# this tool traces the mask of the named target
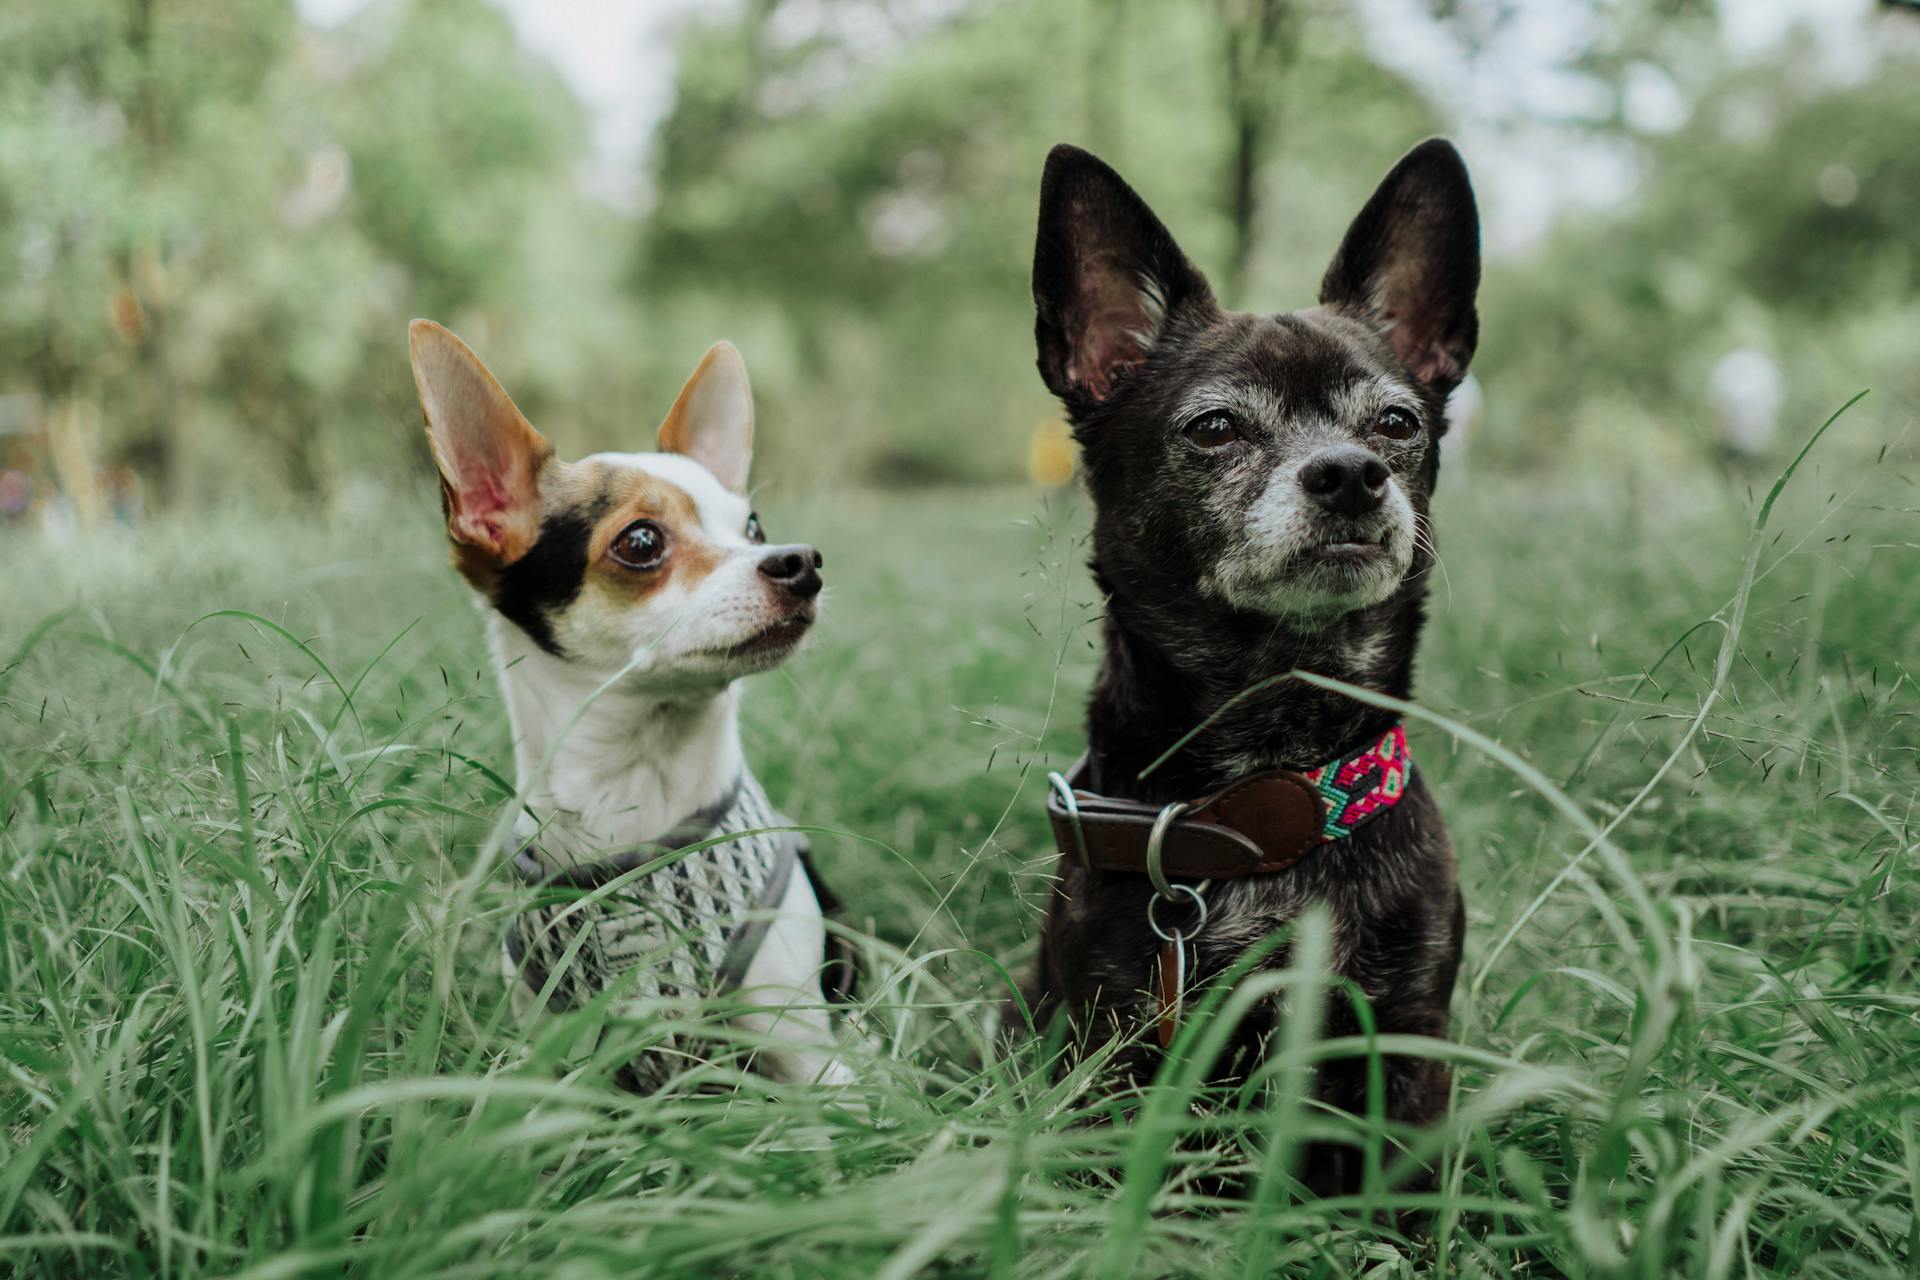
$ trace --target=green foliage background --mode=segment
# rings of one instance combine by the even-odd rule
[[[768,468],[785,485],[1003,480],[1024,474],[1030,433],[1055,413],[1031,372],[1026,275],[1037,170],[1049,144],[1074,138],[1106,154],[1147,194],[1232,302],[1276,308],[1307,303],[1341,229],[1383,168],[1418,136],[1450,127],[1452,108],[1376,61],[1366,35],[1373,10],[1335,0],[903,4],[843,0],[813,9],[772,0],[691,12],[672,28],[678,59],[671,109],[649,147],[641,208],[617,211],[583,193],[589,121],[558,75],[518,45],[506,17],[476,0],[377,0],[337,27],[308,26],[285,0],[65,0],[0,11],[0,393],[24,393],[4,462],[52,475],[47,437],[74,436],[95,465],[131,464],[156,505],[284,493],[325,496],[357,482],[422,475],[400,334],[411,315],[438,317],[474,341],[537,423],[568,450],[640,445],[696,356],[717,335],[742,343],[762,393]],[[1575,64],[1616,105],[1633,70],[1659,67],[1693,108],[1677,133],[1638,134],[1618,109],[1550,123],[1579,146],[1540,154],[1546,170],[1624,158],[1640,177],[1622,208],[1565,216],[1540,243],[1493,256],[1483,296],[1485,412],[1475,456],[1503,466],[1693,467],[1712,460],[1706,370],[1733,345],[1769,351],[1785,371],[1791,420],[1807,422],[1861,384],[1909,406],[1920,396],[1920,269],[1912,234],[1920,213],[1920,23],[1889,11],[1868,34],[1877,51],[1865,76],[1826,76],[1805,32],[1759,63],[1726,55],[1703,5],[1619,3],[1594,8],[1599,38]],[[1435,4],[1468,46],[1506,20],[1496,3]],[[1244,164],[1254,205],[1239,225],[1232,176]],[[1840,204],[1820,184],[1838,165],[1854,194]]]

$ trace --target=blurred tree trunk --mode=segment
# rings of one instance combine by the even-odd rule
[[[323,425],[314,406],[322,401],[320,390],[292,382],[272,364],[270,349],[291,342],[290,336],[271,326],[259,334],[257,342],[268,351],[249,344],[236,348],[220,368],[220,378],[230,389],[235,405],[248,428],[275,445],[289,490],[299,496],[324,500],[332,490],[321,449]]]
[[[121,335],[134,343],[137,418],[126,448],[162,500],[175,497],[181,423],[168,343],[170,332],[164,245],[129,243],[120,261],[124,277],[134,300],[134,322],[120,325]],[[140,188],[152,199],[168,150],[162,98],[162,75],[155,53],[156,0],[129,0],[128,45],[139,71],[130,113]]]
[[[73,505],[75,517],[84,527],[96,524],[102,511],[92,460],[92,445],[98,422],[97,387],[84,375],[88,365],[84,344],[76,340],[71,312],[83,303],[82,297],[59,287],[64,271],[51,271],[41,312],[46,320],[38,328],[25,362],[40,406],[40,424],[57,484]],[[54,245],[54,253],[62,258],[73,252],[71,242],[64,237]]]
[[[97,434],[99,414],[97,404],[81,395],[71,395],[48,405],[46,412],[45,428],[49,454],[60,485],[72,503],[76,519],[82,527],[94,527],[101,522],[105,508],[93,459],[92,441]]]
[[[1227,265],[1221,281],[1224,302],[1239,306],[1259,234],[1262,168],[1278,134],[1280,90],[1296,49],[1297,0],[1218,0],[1223,39],[1230,147],[1227,180],[1227,203],[1232,229]]]
[[[170,324],[163,279],[146,254],[135,252],[122,257],[128,283],[124,304],[117,304],[115,322],[122,336],[133,344],[134,356],[133,430],[123,451],[163,499],[175,497],[179,443],[178,387],[173,372],[166,340]]]

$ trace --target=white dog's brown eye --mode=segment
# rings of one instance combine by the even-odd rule
[[[756,513],[750,513],[745,526],[745,536],[752,544],[764,544],[766,540],[764,532],[759,519]]]
[[[1205,414],[1188,423],[1184,430],[1185,438],[1198,447],[1204,449],[1215,449],[1228,445],[1241,438],[1241,434],[1233,415],[1223,411],[1214,411]]]
[[[616,536],[609,550],[613,559],[625,567],[643,570],[657,568],[666,556],[667,538],[664,530],[652,520],[640,520],[632,523]]]
[[[1410,439],[1420,431],[1420,424],[1418,418],[1407,410],[1395,407],[1390,407],[1382,411],[1375,426],[1377,433],[1391,439],[1398,440]]]

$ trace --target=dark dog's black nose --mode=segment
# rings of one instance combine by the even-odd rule
[[[824,564],[824,557],[812,547],[801,545],[789,545],[768,550],[758,567],[760,573],[783,590],[801,599],[812,598],[821,590],[822,581],[818,571]]]
[[[1315,455],[1302,466],[1299,474],[1302,487],[1323,508],[1335,514],[1350,516],[1362,515],[1377,509],[1383,501],[1390,473],[1384,462],[1370,451],[1357,446],[1345,445],[1326,449]]]

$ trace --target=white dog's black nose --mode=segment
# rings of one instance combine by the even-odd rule
[[[822,581],[818,571],[824,564],[824,557],[812,547],[803,545],[789,545],[769,549],[758,565],[759,572],[782,590],[800,599],[812,598],[821,590]]]
[[[1331,513],[1346,516],[1359,516],[1375,510],[1383,503],[1390,473],[1384,462],[1372,452],[1353,444],[1327,448],[1313,456],[1299,469],[1300,484],[1317,504]]]

